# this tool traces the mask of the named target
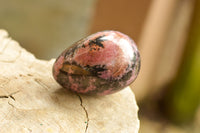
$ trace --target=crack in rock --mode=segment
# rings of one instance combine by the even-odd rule
[[[0,98],[10,98],[8,96],[4,95],[2,96],[0,96]]]
[[[15,108],[15,106],[9,102],[7,103],[14,108]]]
[[[1,95],[0,98],[10,98],[14,100],[15,102],[15,99],[13,95],[19,92],[20,91],[15,91],[17,92],[14,92],[8,95]]]
[[[49,87],[39,79],[35,78],[34,81],[42,87],[46,89],[47,91]]]
[[[83,101],[80,95],[78,93],[77,95],[79,98],[81,103],[80,104],[83,109],[85,112],[87,120],[85,123],[86,123],[85,132],[86,133],[89,125],[89,118],[88,113],[84,105],[83,106]]]

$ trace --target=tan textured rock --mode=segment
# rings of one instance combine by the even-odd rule
[[[47,132],[54,133],[58,132],[73,133],[138,133],[139,127],[139,122],[137,114],[138,110],[134,96],[129,87],[117,93],[106,96],[90,96],[78,95],[68,91],[59,86],[53,78],[52,75],[52,65],[55,60],[45,61],[36,59],[32,54],[21,48],[17,42],[9,38],[7,32],[3,30],[0,30],[0,133],[8,132],[11,133],[21,132],[19,133],[27,132],[40,133],[38,132],[46,133]]]

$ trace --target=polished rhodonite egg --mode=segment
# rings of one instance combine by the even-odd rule
[[[53,75],[56,81],[65,88],[73,91],[79,93],[90,94],[105,95],[113,93],[118,91],[124,88],[132,83],[136,78],[138,74],[140,67],[140,56],[136,46],[134,42],[131,38],[124,34],[120,32],[116,31],[101,31],[103,32],[98,32],[87,37],[75,43],[64,51],[60,55],[55,62],[53,68]]]

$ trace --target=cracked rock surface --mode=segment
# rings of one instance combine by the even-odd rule
[[[52,66],[55,60],[55,59],[48,61],[40,60],[36,59],[33,55],[22,48],[20,46],[17,42],[8,37],[8,33],[4,30],[0,30],[0,133],[8,132],[11,133],[27,133],[31,132],[36,133],[42,132],[43,133],[97,133],[138,133],[139,127],[139,122],[137,114],[138,110],[134,95],[129,87],[117,93],[106,96],[88,96],[76,94],[66,90],[57,84],[52,75]]]

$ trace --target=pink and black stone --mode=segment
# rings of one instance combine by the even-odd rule
[[[134,42],[131,38],[124,34],[120,32],[116,31],[101,31],[103,32],[98,32],[87,37],[75,43],[64,51],[60,55],[55,62],[53,68],[53,75],[56,81],[65,88],[73,91],[77,93],[103,95],[111,94],[120,90],[131,84],[136,78],[139,72],[140,66],[140,55]]]

